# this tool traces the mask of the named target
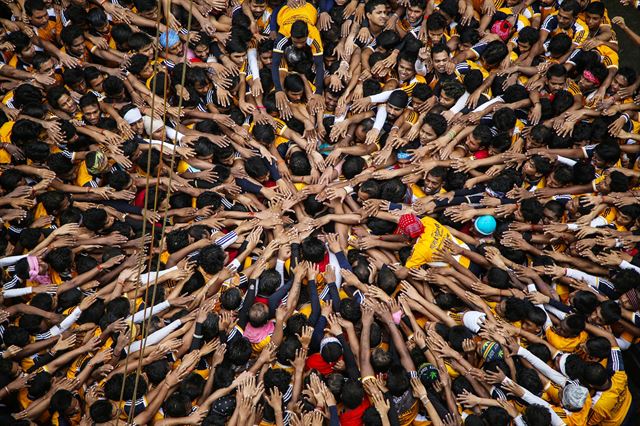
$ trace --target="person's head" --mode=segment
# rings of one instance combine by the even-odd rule
[[[617,323],[621,318],[621,308],[619,304],[615,301],[611,300],[606,300],[601,303],[591,314],[588,319],[590,322],[599,326],[606,325],[611,325]]]
[[[84,54],[86,49],[85,44],[85,40],[83,32],[78,26],[68,26],[64,27],[60,34],[60,37],[66,49],[67,53],[73,56],[80,57]]]
[[[92,92],[81,97],[79,103],[80,108],[82,112],[83,120],[91,125],[97,125],[100,120],[101,113],[100,110],[100,106],[97,97]]]
[[[579,4],[574,0],[569,0],[562,3],[558,10],[557,19],[559,28],[565,30],[571,27],[575,21],[578,15],[580,8]]]
[[[592,91],[600,87],[607,77],[608,73],[607,67],[603,64],[599,62],[594,63],[590,63],[588,67],[583,70],[579,80],[578,81],[578,85],[580,89],[583,93],[587,93]]]
[[[365,395],[364,388],[361,381],[353,379],[347,379],[342,387],[341,395],[341,399],[343,404],[346,409],[351,410],[355,409],[362,404]]]
[[[621,151],[619,145],[615,143],[601,143],[596,146],[592,159],[592,162],[595,167],[602,168],[607,168],[613,166],[620,159]]]
[[[450,109],[458,100],[465,92],[465,88],[463,84],[456,80],[446,80],[442,85],[439,99],[439,103],[446,109]]]
[[[308,25],[305,21],[301,20],[296,20],[291,27],[291,40],[294,47],[298,49],[303,49],[307,44],[307,40],[309,33]]]
[[[318,237],[310,236],[301,241],[301,254],[303,259],[313,263],[317,263],[322,262],[324,258],[326,253],[326,249],[324,243],[317,238]]]
[[[632,84],[635,83],[638,77],[636,70],[630,67],[623,66],[619,68],[613,79],[609,88],[610,93],[614,94],[619,92],[620,90],[628,87]]]
[[[611,344],[607,338],[600,336],[594,336],[589,338],[586,342],[580,344],[577,350],[577,354],[586,362],[599,362],[609,357],[611,353]],[[579,374],[582,374],[582,369],[584,365],[583,363]]]
[[[431,50],[431,54],[433,66],[436,72],[440,74],[446,74],[447,65],[450,61],[450,51],[446,44],[442,43],[438,43],[433,46]]]
[[[433,46],[442,42],[444,37],[444,33],[447,27],[447,21],[445,17],[439,12],[435,12],[428,16],[426,21],[426,25],[428,40]]]
[[[386,24],[389,18],[387,10],[388,4],[386,0],[371,0],[365,4],[365,15],[370,23],[378,27],[384,27]]]
[[[302,78],[299,74],[294,73],[290,73],[285,77],[283,87],[286,94],[289,100],[294,103],[299,103],[303,101],[304,97],[304,82]]]
[[[597,362],[592,362],[585,365],[583,369],[581,382],[593,389],[597,391],[603,391],[608,390],[611,386],[611,373],[601,364]]]
[[[551,424],[551,414],[548,409],[548,408],[540,404],[528,404],[522,416],[527,426],[543,426]]]
[[[249,312],[249,322],[253,327],[258,328],[264,326],[267,322],[269,318],[269,310],[268,306],[263,303],[255,303],[250,307]]]
[[[197,263],[206,273],[211,274],[215,274],[219,272],[223,268],[226,256],[224,252],[220,246],[213,244],[200,250],[200,252],[197,257]]]
[[[44,27],[48,22],[49,18],[46,5],[43,0],[26,0],[24,3],[24,10],[29,20],[30,24],[38,28]]]
[[[489,43],[486,48],[480,56],[480,60],[486,70],[491,70],[498,67],[500,64],[508,54],[508,50],[506,45],[502,40],[497,40]]]
[[[91,420],[97,424],[106,423],[110,422],[115,417],[116,409],[113,404],[109,401],[105,399],[99,399],[92,404],[89,408],[89,413]]]
[[[405,11],[407,20],[411,26],[417,25],[423,18],[425,14],[426,6],[427,1],[423,0],[410,0],[408,6]]]
[[[399,117],[407,106],[409,98],[406,92],[402,90],[394,90],[390,95],[386,105],[387,114],[390,119],[394,120]]]
[[[31,62],[35,59],[36,51],[34,46],[30,39],[24,32],[20,31],[15,31],[7,34],[6,40],[14,46],[14,51],[23,61],[27,62]]]
[[[415,68],[415,63],[416,59],[413,55],[406,53],[402,53],[398,58],[397,66],[397,70],[398,76],[401,82],[405,83],[410,81],[415,77],[416,73]]]
[[[584,18],[588,28],[590,32],[597,32],[599,28],[602,24],[606,9],[603,2],[593,2],[586,7],[584,11]]]
[[[532,47],[539,41],[540,33],[538,29],[531,26],[528,26],[523,28],[518,32],[517,43],[520,54],[523,54],[530,51],[531,47]]]
[[[557,328],[558,334],[564,337],[576,337],[585,330],[585,317],[579,314],[570,314],[560,321],[560,323]]]

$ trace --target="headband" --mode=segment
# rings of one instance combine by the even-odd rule
[[[566,363],[568,358],[570,354],[565,353],[565,354],[560,355],[560,357],[558,363],[559,368],[561,373],[566,376],[567,376],[566,369]]]
[[[123,118],[128,124],[132,124],[142,119],[141,111],[137,108],[133,108],[126,113]]]
[[[320,353],[327,344],[332,343],[336,343],[340,345],[342,348],[342,345],[338,339],[334,337],[327,337],[322,340],[320,344]]]
[[[51,280],[49,276],[45,275],[40,275],[40,268],[38,260],[36,256],[27,256],[27,260],[29,268],[29,280],[45,285],[51,284]]]
[[[103,152],[99,150],[95,152],[95,156],[94,161],[91,165],[87,164],[87,168],[89,173],[93,175],[97,175],[101,173],[101,164],[106,160],[106,156]]]
[[[163,128],[164,124],[163,120],[153,118],[146,115],[142,117],[143,122],[146,133],[150,136],[156,131],[157,131]]]
[[[169,29],[167,32],[162,33],[159,38],[160,45],[164,48],[171,47],[172,47],[180,42],[180,39],[178,33],[174,30]]]
[[[39,274],[39,264],[36,256],[27,256],[27,259],[29,267],[29,279],[31,280],[34,278]]]
[[[600,81],[593,73],[587,70],[584,70],[583,73],[583,77],[588,81],[596,85],[600,85],[601,82]]]
[[[628,298],[629,302],[636,311],[640,308],[640,301],[638,297],[637,293],[635,289],[630,289],[626,294]]]

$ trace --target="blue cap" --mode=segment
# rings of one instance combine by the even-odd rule
[[[485,215],[477,218],[474,224],[476,231],[483,235],[491,235],[495,231],[496,227],[496,221],[494,217],[490,215]]]
[[[174,30],[170,29],[166,32],[161,33],[159,38],[160,44],[163,48],[171,47],[175,45],[180,42],[180,39],[178,33]]]

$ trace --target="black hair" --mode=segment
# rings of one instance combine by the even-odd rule
[[[600,313],[605,325],[610,325],[618,322],[621,318],[621,308],[619,304],[615,301],[611,300],[606,300],[601,303],[600,308]]]
[[[197,261],[198,265],[202,267],[203,270],[209,274],[215,274],[219,272],[224,266],[225,253],[220,246],[213,244],[202,249],[197,257]]]

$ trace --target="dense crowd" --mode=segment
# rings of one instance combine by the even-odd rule
[[[596,0],[256,0],[2,0],[0,7],[0,237],[0,422],[4,425],[313,425],[466,426],[637,425],[637,396],[630,390],[622,353],[635,347],[640,337],[640,79],[635,68],[620,65],[616,30],[640,46],[640,36]],[[639,2],[624,1],[633,15]]]

